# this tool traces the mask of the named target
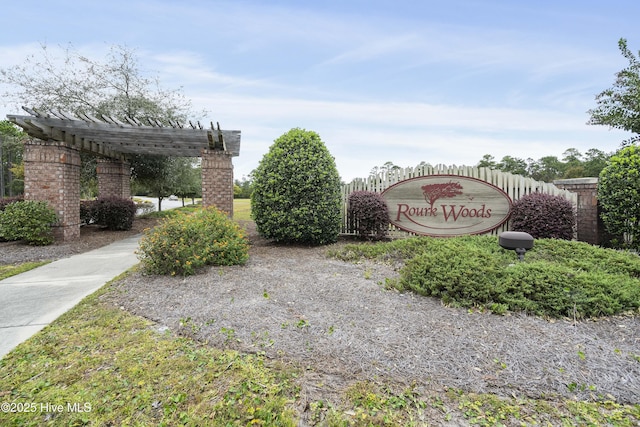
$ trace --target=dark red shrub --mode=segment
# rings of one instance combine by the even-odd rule
[[[368,191],[357,191],[349,194],[348,205],[348,217],[361,237],[372,238],[382,238],[387,234],[390,221],[386,202],[380,194]]]
[[[86,225],[90,224],[94,222],[94,218],[95,200],[80,200],[80,219],[81,223]]]
[[[96,224],[104,226],[110,230],[128,230],[132,227],[137,209],[135,204],[132,200],[123,198],[100,198],[90,202],[89,206],[81,207],[81,217],[84,209],[84,217],[80,219],[86,221],[88,217]]]
[[[513,209],[511,217],[511,229],[514,231],[522,231],[530,234],[535,238],[552,238],[568,240],[573,239],[575,223],[574,208],[571,202],[561,196],[556,196],[537,192],[528,194],[522,197],[513,204]]]

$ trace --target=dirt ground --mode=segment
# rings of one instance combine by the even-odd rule
[[[263,353],[270,359],[293,363],[305,372],[300,379],[303,400],[337,402],[341,390],[354,380],[366,379],[403,386],[413,384],[418,392],[440,390],[449,387],[504,396],[591,399],[612,399],[622,403],[640,403],[640,319],[631,315],[577,322],[571,319],[549,320],[517,313],[505,316],[443,306],[439,300],[385,289],[385,278],[396,277],[398,273],[392,266],[370,263],[348,263],[325,256],[326,247],[281,246],[264,240],[256,233],[252,223],[244,223],[251,242],[249,262],[244,266],[208,268],[200,274],[184,278],[133,274],[117,284],[104,298],[107,302],[154,321],[157,328],[192,337],[216,347]],[[80,241],[43,248],[24,247],[14,243],[0,243],[0,263],[15,262],[50,256],[66,256],[134,234],[151,225],[137,222],[131,232],[112,232],[84,229]]]

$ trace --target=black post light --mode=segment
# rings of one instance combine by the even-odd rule
[[[509,231],[499,234],[499,244],[503,249],[515,250],[519,260],[522,261],[527,249],[533,248],[534,242],[534,238],[529,234],[525,232]]]

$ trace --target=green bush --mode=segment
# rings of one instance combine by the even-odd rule
[[[397,261],[400,257],[404,262],[397,287],[402,290],[409,290],[425,296],[436,297],[453,306],[486,308],[500,314],[506,311],[529,313],[542,316],[586,318],[617,314],[640,309],[640,260],[636,254],[595,247],[582,242],[548,239],[537,239],[534,248],[527,252],[524,261],[519,262],[514,252],[499,248],[496,236],[465,236],[445,239],[421,237],[371,245],[347,245],[332,255],[353,261],[360,257]]]
[[[138,255],[146,272],[152,274],[180,275],[184,276],[196,273],[198,269],[208,265],[243,265],[248,259],[248,243],[244,231],[223,212],[212,207],[199,210],[191,214],[181,213],[163,219],[161,223],[145,233],[139,244]]]
[[[341,229],[340,180],[334,160],[317,133],[300,129],[293,129],[276,139],[254,173],[253,192],[251,196],[251,214],[256,224],[257,231],[265,238],[287,243],[324,244],[335,242]]]
[[[608,164],[601,172],[598,184],[598,202],[602,209],[601,218],[607,230],[616,240],[613,245],[619,247],[627,247],[640,251],[640,147],[632,145],[621,149],[609,159]]]
[[[571,202],[561,196],[556,196],[544,193],[535,192],[526,195],[514,202],[511,217],[511,228],[515,231],[521,231],[529,233],[535,238],[550,238],[572,240],[574,233],[575,222],[574,208]]]
[[[7,240],[23,240],[29,244],[34,245],[47,245],[53,243],[54,239],[51,227],[57,222],[57,217],[55,211],[44,201],[19,201],[5,206],[4,210],[0,211],[0,237]]]
[[[20,201],[24,200],[23,196],[15,196],[13,197],[8,197],[0,198],[0,211],[3,211],[7,205]]]
[[[358,233],[361,238],[369,238],[374,237],[379,239],[384,237],[388,233],[388,229],[390,221],[387,204],[383,197],[378,193],[367,191],[356,191],[349,194],[348,201],[348,211],[347,216],[357,229]]]

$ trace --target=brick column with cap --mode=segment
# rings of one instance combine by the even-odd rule
[[[96,168],[98,184],[98,196],[102,198],[107,197],[113,197],[130,199],[131,195],[131,186],[130,182],[131,176],[131,171],[130,164],[126,161],[107,159],[98,159]]]
[[[215,206],[219,209],[227,213],[229,217],[233,217],[233,170],[232,157],[230,153],[225,151],[220,150],[204,149],[202,152],[202,202],[203,206]]]
[[[80,177],[81,163],[79,151],[57,142],[46,142],[39,140],[33,140],[25,143],[24,162],[24,196],[25,200],[47,201],[55,211],[59,221],[54,227],[54,238],[66,241],[73,240],[80,237]]]
[[[604,233],[604,226],[599,217],[599,208],[597,198],[597,194],[598,178],[593,178],[578,178],[557,180],[553,182],[559,188],[570,191],[578,195],[577,206],[577,240],[597,245],[603,243]]]

